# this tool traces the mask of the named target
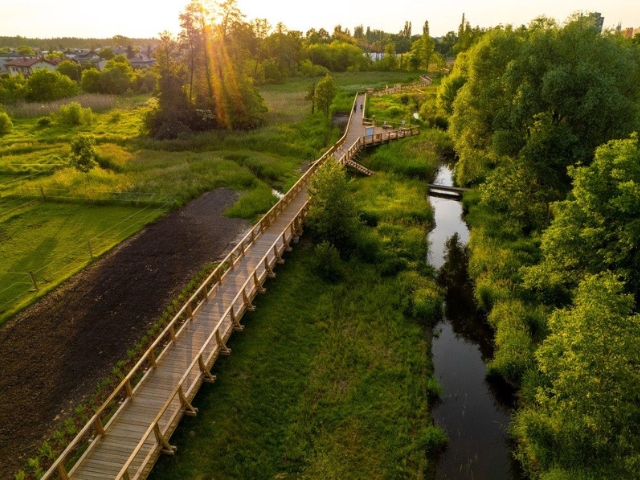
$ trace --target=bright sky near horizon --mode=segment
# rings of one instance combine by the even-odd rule
[[[607,2],[592,0],[537,0],[528,2],[509,0],[453,0],[449,1],[435,0],[324,0],[317,2],[294,0],[238,0],[239,8],[250,18],[267,18],[273,26],[281,20],[289,29],[306,31],[310,28],[324,28],[332,32],[335,25],[351,28],[359,24],[391,32],[399,32],[407,20],[413,22],[413,32],[418,34],[425,19],[429,20],[433,37],[458,28],[463,11],[473,26],[489,27],[499,24],[524,25],[537,16],[543,15],[563,20],[575,11],[599,11],[605,18],[605,27],[614,27],[620,22],[626,27],[640,27],[640,3],[636,0],[611,0]],[[51,37],[81,37],[108,38],[118,34],[136,38],[153,37],[163,30],[178,32],[178,15],[189,0],[110,0],[106,2],[90,2],[74,0],[0,0],[0,36]]]

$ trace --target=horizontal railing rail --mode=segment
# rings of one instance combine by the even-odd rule
[[[106,435],[109,428],[119,412],[131,398],[153,369],[157,368],[157,362],[168,350],[183,330],[189,320],[193,320],[194,316],[205,302],[209,299],[215,288],[221,284],[230,270],[245,253],[246,249],[256,241],[259,237],[308,184],[312,176],[322,164],[344,145],[353,117],[353,108],[344,135],[308,169],[294,185],[247,233],[220,263],[186,302],[126,376],[96,411],[65,449],[57,458],[41,478],[45,480],[52,478],[57,473],[62,480],[69,479],[66,463],[75,451],[93,436],[95,445],[95,438]],[[357,99],[357,94],[353,102],[355,107]],[[107,424],[103,422],[108,417]],[[88,449],[83,456],[87,455]]]

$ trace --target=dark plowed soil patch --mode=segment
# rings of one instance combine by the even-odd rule
[[[204,195],[184,208],[161,219],[66,282],[53,292],[20,314],[0,329],[0,478],[10,478],[58,427],[63,419],[84,399],[93,392],[98,382],[109,374],[116,362],[126,357],[126,352],[136,344],[169,303],[206,264],[215,261],[225,249],[246,227],[246,221],[224,218],[222,213],[237,200],[238,192],[220,189]]]

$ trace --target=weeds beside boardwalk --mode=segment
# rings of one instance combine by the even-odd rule
[[[427,266],[427,234],[433,220],[425,182],[378,170],[373,177],[357,179],[352,185],[366,234],[350,260],[340,262],[341,280],[332,284],[317,276],[318,252],[305,236],[267,287],[268,293],[256,300],[256,312],[245,316],[246,331],[231,340],[232,356],[217,364],[218,383],[205,386],[194,400],[200,415],[184,420],[171,441],[179,447],[175,456],[161,458],[151,477],[157,480],[209,478],[432,478],[435,465],[430,456],[447,441],[443,432],[432,425],[430,408],[440,392],[432,371],[428,325],[437,318],[437,310],[426,306],[439,305],[439,293],[433,281],[433,270]],[[435,155],[423,158],[425,170],[435,172]]]

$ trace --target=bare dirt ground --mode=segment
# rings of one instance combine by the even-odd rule
[[[92,393],[97,385],[141,338],[170,302],[205,265],[215,261],[227,247],[247,226],[246,221],[222,217],[222,213],[238,199],[238,193],[227,189],[220,189],[204,195],[179,211],[170,214],[151,225],[67,281],[50,294],[15,317],[0,329],[0,478],[10,478],[57,428],[82,400]]]

